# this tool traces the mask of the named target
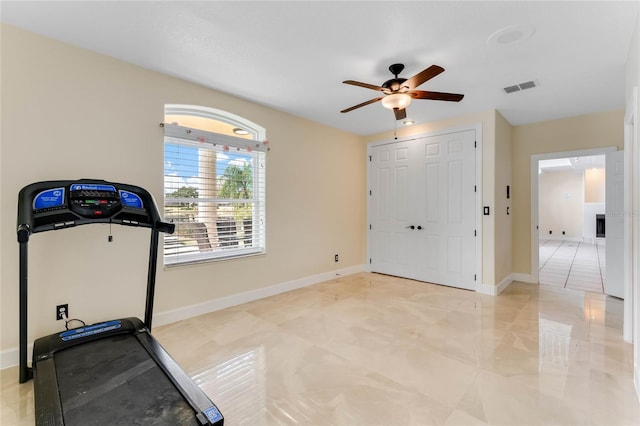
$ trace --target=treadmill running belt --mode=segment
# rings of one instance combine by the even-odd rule
[[[134,335],[128,334],[107,337],[89,344],[79,345],[56,353],[55,362],[65,425],[199,425],[195,412],[147,352]]]

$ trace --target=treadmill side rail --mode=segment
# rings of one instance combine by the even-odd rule
[[[136,336],[140,342],[150,355],[163,370],[167,376],[181,392],[185,398],[194,409],[204,416],[197,415],[201,423],[205,417],[207,422],[202,424],[208,425],[221,426],[225,423],[223,416],[215,405],[204,392],[186,373],[167,352],[154,337],[146,333],[141,333]]]
[[[54,360],[48,359],[38,363],[37,373],[37,380],[34,380],[35,425],[52,426],[60,426],[64,425],[63,412],[60,398]]]

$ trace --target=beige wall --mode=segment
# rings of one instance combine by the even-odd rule
[[[570,170],[564,171],[546,171],[539,175],[539,184],[538,188],[539,196],[539,232],[540,238],[554,237],[583,238],[583,220],[584,188],[583,173]],[[562,234],[563,230],[566,234]]]
[[[512,231],[511,198],[506,199],[506,189],[507,185],[511,186],[512,169],[511,164],[512,126],[496,111],[495,172],[495,207],[494,211],[495,229],[495,283],[499,284],[509,277],[512,271]]]
[[[1,222],[1,351],[18,345],[18,247],[15,236],[15,217],[18,189],[34,181],[54,179],[96,178],[136,184],[149,189],[160,202],[163,194],[163,133],[158,124],[163,121],[165,103],[201,105],[226,110],[265,127],[271,148],[267,161],[267,255],[170,269],[159,268],[155,312],[162,312],[363,263],[365,255],[366,182],[365,145],[362,138],[209,89],[7,26],[1,25],[2,92],[1,96],[2,118],[0,178]],[[30,339],[56,331],[62,326],[53,320],[56,303],[70,303],[70,315],[90,322],[111,318],[143,315],[148,233],[138,229],[113,227],[114,243],[107,243],[108,227],[100,224],[34,235],[30,245]],[[333,254],[340,253],[340,264],[333,264]]]
[[[585,203],[605,203],[605,194],[606,176],[604,168],[589,168],[584,170],[584,181]]]
[[[623,124],[624,112],[620,110],[579,116],[544,122],[512,127],[512,180],[513,226],[512,243],[514,256],[512,269],[513,273],[531,274],[531,200],[530,163],[532,155],[537,154],[568,151],[613,146],[623,149]]]

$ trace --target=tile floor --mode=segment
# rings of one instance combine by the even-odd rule
[[[640,424],[640,407],[632,382],[632,346],[622,341],[622,301],[604,295],[549,286],[513,282],[501,295],[494,297],[468,291],[375,274],[359,273],[154,329],[154,335],[221,408],[227,426],[300,424],[305,425],[634,425]],[[17,385],[17,368],[1,371],[1,425],[33,425],[32,383]]]
[[[553,286],[599,293],[604,293],[603,282],[606,264],[604,240],[598,240],[596,244],[562,240],[552,240],[540,239],[539,264],[539,283]]]

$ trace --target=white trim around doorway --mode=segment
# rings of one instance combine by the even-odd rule
[[[539,232],[538,228],[539,216],[538,209],[539,205],[538,194],[538,177],[539,161],[543,160],[552,159],[600,155],[604,155],[608,152],[618,151],[616,146],[606,147],[580,150],[539,154],[533,154],[531,157],[531,172],[530,176],[531,196],[531,281],[535,283],[539,283]]]

